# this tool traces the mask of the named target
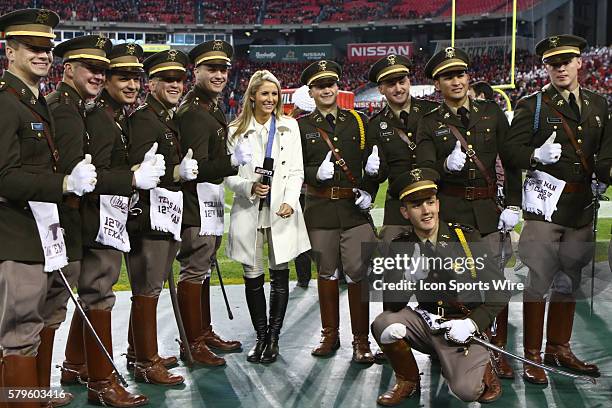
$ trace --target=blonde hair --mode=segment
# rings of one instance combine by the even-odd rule
[[[254,104],[251,98],[254,98],[256,93],[263,84],[265,82],[270,82],[276,85],[278,93],[278,100],[277,105],[274,110],[274,114],[278,121],[283,115],[283,107],[281,95],[281,86],[279,81],[269,70],[257,70],[251,77],[244,95],[241,112],[236,119],[230,123],[230,127],[237,127],[232,137],[237,137],[245,132],[254,116]]]

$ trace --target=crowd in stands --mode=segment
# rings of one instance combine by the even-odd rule
[[[385,2],[369,0],[210,0],[203,2],[191,0],[6,0],[0,0],[0,14],[19,8],[36,7],[45,7],[56,11],[65,20],[101,21],[190,24],[198,23],[233,24],[285,24],[289,23],[306,24],[325,22],[339,22],[414,19],[441,16],[451,16],[451,0],[392,0]],[[457,2],[457,15],[473,14],[477,15],[498,12],[507,14],[511,12],[512,0],[473,0]],[[528,8],[542,0],[519,0],[519,10]]]
[[[235,108],[239,105],[250,76],[258,69],[268,69],[276,75],[284,88],[297,88],[301,85],[299,81],[300,75],[308,63],[260,63],[252,62],[247,59],[236,59],[230,72],[229,84],[224,95],[225,106],[231,105]],[[583,65],[580,73],[580,85],[606,97],[612,109],[612,46],[607,47],[591,47],[582,54]],[[516,60],[516,89],[507,91],[514,107],[519,99],[536,91],[548,82],[547,72],[538,58],[525,51],[517,51]],[[510,83],[510,54],[501,51],[497,53],[473,57],[471,61],[471,78],[473,82],[483,80],[493,84]],[[353,91],[357,94],[362,90],[371,86],[367,79],[370,62],[349,62],[338,60],[343,66],[343,75],[340,85],[341,89]],[[412,58],[412,67],[410,77],[412,85],[431,84],[430,80],[424,77],[423,68],[430,55],[423,53],[417,53]],[[44,93],[52,92],[61,79],[62,67],[57,59],[51,69],[48,77],[41,84]],[[186,91],[192,86],[193,80],[190,66],[185,84]],[[6,58],[2,55],[0,62],[3,71],[6,67]],[[437,99],[438,95],[433,94],[430,99]],[[143,87],[143,96],[147,87]]]

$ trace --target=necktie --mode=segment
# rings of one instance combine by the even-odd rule
[[[333,129],[335,129],[335,120],[334,115],[330,113],[326,115],[326,119],[332,128]]]
[[[401,111],[400,116],[400,118],[403,124],[405,129],[407,129],[408,125],[408,116],[409,116],[408,112],[404,111]]]
[[[572,110],[575,114],[577,119],[580,119],[580,110],[577,104],[575,95],[572,93],[570,93],[569,98],[569,105]]]
[[[467,108],[466,108],[462,106],[462,107],[459,108],[457,112],[459,115],[462,123],[465,128],[467,129],[469,125],[469,121],[468,112]]]
[[[426,241],[422,243],[422,253],[425,257],[430,258],[434,257],[435,253],[435,248],[432,242],[428,240],[426,240]]]

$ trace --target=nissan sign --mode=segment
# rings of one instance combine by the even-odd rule
[[[413,42],[400,42],[398,43],[358,43],[348,44],[347,53],[347,59],[350,61],[358,61],[375,60],[392,54],[405,56],[409,57],[412,53]]]

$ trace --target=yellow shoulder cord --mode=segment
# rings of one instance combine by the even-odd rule
[[[472,279],[476,279],[477,277],[473,256],[471,251],[468,245],[465,237],[461,228],[455,228],[454,230],[458,237],[461,245],[467,257],[470,262],[471,267],[469,267]]]
[[[360,150],[364,150],[365,148],[365,131],[363,121],[359,114],[354,110],[350,110],[350,112],[355,118],[358,124],[360,136]]]

